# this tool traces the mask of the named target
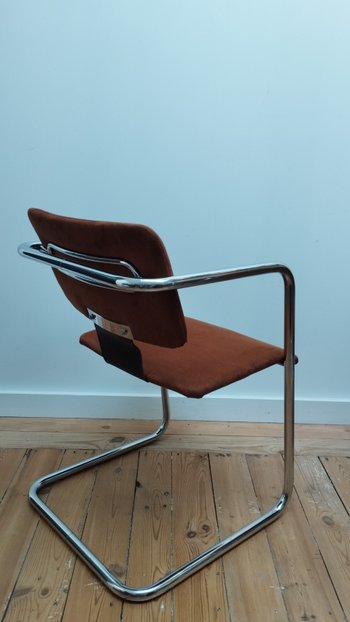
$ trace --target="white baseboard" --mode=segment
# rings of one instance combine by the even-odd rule
[[[157,419],[161,414],[160,398],[155,396],[87,395],[8,393],[0,393],[0,416],[29,417],[112,418]],[[187,399],[177,395],[171,395],[170,402],[172,419],[263,422],[275,422],[282,421],[282,401],[278,399],[239,398],[210,396],[200,400]],[[296,421],[300,423],[350,424],[350,401],[333,401],[301,400],[297,399],[296,404]]]

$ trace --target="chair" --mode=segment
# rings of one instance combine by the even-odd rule
[[[293,490],[294,418],[294,321],[295,291],[293,274],[280,263],[174,277],[164,245],[154,231],[142,225],[84,220],[59,216],[37,209],[30,209],[28,215],[41,243],[21,244],[18,250],[21,255],[52,267],[57,281],[72,304],[93,322],[93,329],[80,336],[81,343],[101,356],[109,363],[143,380],[160,386],[162,401],[162,421],[155,431],[141,438],[42,477],[32,485],[29,494],[30,501],[36,509],[114,594],[129,601],[145,601],[159,596],[277,519],[286,507]],[[197,398],[276,364],[284,365],[284,483],[279,500],[271,509],[187,563],[146,588],[130,587],[122,583],[76,536],[46,504],[40,496],[40,491],[58,481],[154,441],[165,431],[169,418],[168,389],[188,397]],[[284,347],[280,348],[223,328],[184,316],[177,289],[192,287],[274,273],[280,274],[284,283]]]

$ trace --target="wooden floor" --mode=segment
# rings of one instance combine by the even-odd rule
[[[290,505],[281,519],[160,599],[146,604],[123,603],[107,591],[27,504],[27,493],[30,483],[41,475],[150,430],[152,422],[115,420],[46,420],[2,418],[0,424],[0,620],[8,622],[113,622],[171,622],[222,622],[350,621],[350,426],[297,426],[295,492]],[[274,424],[207,423],[173,421],[166,435],[149,449],[126,456],[55,486],[47,492],[48,502],[110,567],[118,577],[126,578],[130,584],[144,585],[166,573],[170,567],[183,562],[274,503],[280,491],[283,465],[281,427]]]

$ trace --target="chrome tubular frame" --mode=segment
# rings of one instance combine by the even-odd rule
[[[284,511],[292,495],[294,476],[294,366],[295,362],[294,345],[295,323],[295,287],[293,275],[286,266],[279,264],[270,264],[177,277],[170,277],[154,279],[143,279],[139,277],[121,277],[51,255],[40,243],[21,244],[18,250],[22,256],[36,260],[63,271],[74,278],[99,286],[127,292],[144,292],[165,291],[260,275],[277,273],[282,276],[284,284],[284,347],[285,351],[284,374],[284,483],[279,499],[272,508],[185,564],[171,572],[153,584],[145,587],[130,587],[119,581],[99,559],[81,541],[40,498],[39,493],[44,487],[96,465],[143,446],[157,439],[166,429],[169,418],[168,390],[161,388],[163,411],[163,418],[158,428],[153,432],[140,439],[135,440],[69,467],[61,469],[37,480],[32,486],[29,492],[30,502],[91,569],[106,587],[116,595],[129,601],[140,602],[147,601],[159,596],[276,520]],[[79,259],[79,254],[75,253],[73,259]]]

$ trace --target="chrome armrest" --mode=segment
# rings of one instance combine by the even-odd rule
[[[281,274],[286,281],[293,282],[293,276],[289,268],[282,264],[266,264],[220,270],[186,275],[154,278],[132,277],[119,276],[99,269],[83,265],[74,261],[53,255],[41,243],[23,243],[18,247],[18,251],[21,256],[35,260],[67,273],[74,278],[81,279],[100,286],[130,293],[141,292],[159,292],[198,286],[259,275],[277,273]],[[69,256],[88,260],[89,256],[62,250]],[[103,259],[91,257],[92,261],[103,261]],[[117,259],[115,263],[125,263]]]
[[[295,299],[295,286],[293,274],[288,267],[282,264],[267,264],[244,267],[179,276],[174,276],[159,278],[126,277],[117,275],[77,263],[68,259],[55,256],[39,242],[21,244],[18,248],[18,252],[23,257],[38,261],[63,272],[73,278],[101,287],[131,293],[140,292],[151,293],[181,289],[261,275],[277,273],[281,275],[284,282],[284,346],[287,360],[294,364]],[[68,257],[101,261],[101,259],[73,253],[64,249],[57,249],[67,253]],[[124,265],[119,259],[115,262]]]

